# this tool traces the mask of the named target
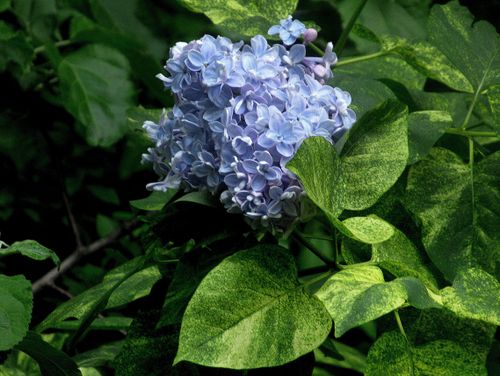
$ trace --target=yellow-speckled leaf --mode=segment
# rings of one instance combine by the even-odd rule
[[[380,243],[385,241],[392,237],[394,233],[393,226],[375,215],[371,215],[366,217],[352,217],[347,219],[342,222],[356,238],[358,240],[365,243],[370,244]]]

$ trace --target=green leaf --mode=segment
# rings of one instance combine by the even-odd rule
[[[117,221],[110,217],[100,214],[99,213],[96,217],[96,230],[99,236],[99,237],[103,238],[111,234],[111,233],[119,228],[119,225]]]
[[[90,330],[124,330],[128,328],[132,322],[132,318],[117,316],[111,316],[107,317],[97,318],[89,327]],[[78,320],[72,320],[70,321],[65,321],[57,323],[53,327],[54,329],[65,330],[69,331],[76,330],[80,327],[82,321]]]
[[[287,167],[299,177],[309,197],[316,205],[326,212],[331,219],[337,217],[343,209],[356,210],[366,209],[374,204],[396,181],[405,168],[408,155],[407,138],[406,107],[395,101],[388,101],[376,109],[365,114],[352,131],[339,157],[329,142],[320,137],[313,137],[306,139]]]
[[[39,334],[29,331],[23,341],[16,346],[17,349],[22,351],[37,361],[40,367],[41,374],[45,376],[82,376],[75,362],[67,355],[63,352],[53,347],[42,339]]]
[[[28,327],[31,320],[31,316],[33,301],[31,286],[30,282],[24,277],[20,275],[10,277],[0,274],[0,302],[2,302],[0,306],[0,351],[8,350],[21,341],[28,331]]]
[[[196,191],[192,192],[186,194],[174,201],[175,203],[184,202],[192,203],[210,207],[217,207],[217,201],[212,194],[205,190],[200,191]]]
[[[100,367],[105,366],[112,362],[116,357],[123,347],[123,341],[115,341],[117,342],[108,343],[98,347],[82,353],[77,354],[73,359],[77,364],[80,368],[85,367]]]
[[[408,163],[412,164],[425,157],[438,139],[444,134],[446,129],[452,127],[452,118],[449,113],[442,111],[420,111],[409,114],[408,123],[409,158]]]
[[[109,203],[114,205],[118,205],[120,204],[120,200],[118,194],[115,189],[103,186],[95,185],[88,185],[87,187],[92,194],[99,199],[104,202]]]
[[[377,266],[363,265],[348,268],[337,273],[328,279],[325,283],[315,294],[325,305],[333,319],[335,324],[335,336],[340,337],[350,329],[378,318],[400,307],[407,302],[421,309],[439,307],[437,303],[430,297],[426,288],[419,280],[412,278],[400,278],[390,282],[385,282],[382,271]]]
[[[471,268],[458,273],[456,278],[453,283],[453,287],[446,287],[441,291],[444,306],[452,311],[459,316],[484,321],[496,325],[500,325],[500,284],[494,277],[480,269],[476,268]]]
[[[393,236],[394,232],[393,227],[388,223],[382,219],[374,215],[366,217],[352,217],[342,221],[343,225],[352,233],[357,240],[369,244],[374,244],[384,242]]]
[[[315,357],[317,363],[350,369],[363,373],[366,367],[366,356],[355,348],[329,338],[327,338],[320,348],[315,350]],[[327,352],[332,353],[333,356],[327,356]],[[336,359],[339,355],[342,359]],[[324,352],[321,349],[327,350]]]
[[[171,189],[165,192],[153,191],[148,197],[141,199],[129,201],[131,206],[137,209],[148,211],[158,211],[162,210],[165,205],[174,197],[178,190]]]
[[[466,7],[460,6],[458,2],[454,1],[444,5],[436,5],[432,8],[428,24],[429,39],[466,77],[476,92],[480,92],[482,88],[486,88],[491,85],[500,82],[500,44],[494,26],[484,21],[474,22],[473,16]]]
[[[422,256],[419,251],[409,239],[402,232],[393,227],[394,234],[391,238],[381,243],[372,245],[372,256],[371,260],[380,267],[388,271],[396,277],[414,277],[420,279],[427,287],[437,289],[437,282],[433,274],[425,264]]]
[[[108,304],[114,307],[123,305],[132,300],[142,297],[145,293],[149,293],[151,286],[156,282],[155,277],[159,275],[158,270],[152,270],[155,266],[144,267],[144,257],[138,257],[110,271],[104,278],[102,282],[79,295],[60,305],[37,327],[37,331],[42,332],[70,318],[74,318],[82,320],[82,324],[90,325],[93,319],[88,322],[84,322],[88,317],[105,309]],[[126,285],[126,289],[119,289],[120,286],[131,277],[135,277]],[[145,277],[145,283],[142,285],[137,281]]]
[[[33,37],[36,41],[45,43],[50,41],[57,26],[57,6],[55,0],[46,0],[42,1],[32,0],[12,0],[12,8],[20,23]]]
[[[274,2],[255,0],[212,0],[208,1],[202,0],[181,0],[181,3],[188,7],[191,11],[203,13],[216,25],[228,32],[244,36],[266,35],[269,28],[273,25],[278,24],[280,20],[284,19],[293,14],[297,6],[298,0],[283,0]]]
[[[469,349],[462,347],[456,343],[448,340],[439,340],[416,346],[409,346],[404,336],[398,332],[392,331],[383,334],[371,348],[368,355],[368,365],[366,371],[366,376],[376,376],[395,375],[402,376],[425,375],[441,375],[445,376],[468,375],[487,375],[484,360],[470,353]]]
[[[60,260],[55,252],[45,247],[39,243],[34,240],[26,240],[20,241],[14,243],[9,247],[5,249],[0,249],[0,257],[13,254],[20,254],[29,258],[40,261],[45,260],[49,258],[58,266],[60,265]]]
[[[500,235],[497,224],[500,211],[500,152],[489,155],[478,163],[472,170],[455,154],[445,149],[433,148],[426,159],[412,166],[408,178],[406,205],[421,223],[423,243],[431,260],[451,282],[460,268],[471,266],[479,266],[488,272],[493,273],[500,258]]]
[[[314,297],[308,294],[303,286],[298,282],[296,267],[292,256],[284,249],[274,246],[262,246],[248,250],[239,252],[225,259],[204,278],[190,301],[183,318],[177,355],[174,364],[184,360],[207,366],[242,369],[276,366],[289,362],[313,350],[323,342],[331,329],[331,321],[323,305]]]
[[[84,126],[86,139],[89,144],[95,146],[109,146],[121,138],[127,129],[127,109],[132,105],[133,89],[132,84],[129,79],[129,65],[125,57],[119,52],[111,48],[99,45],[88,45],[65,57],[58,67],[58,76],[61,82],[61,90],[65,108]]]
[[[11,6],[11,0],[0,0],[0,12],[2,12],[9,9]]]

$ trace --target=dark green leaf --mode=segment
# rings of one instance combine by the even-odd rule
[[[118,194],[115,189],[107,187],[96,185],[89,185],[87,187],[91,193],[102,201],[108,203],[115,205],[119,205],[120,201]]]
[[[24,352],[37,361],[40,367],[41,374],[44,376],[82,376],[75,362],[67,355],[63,352],[53,347],[42,339],[39,334],[29,331],[24,340],[15,347]]]
[[[89,45],[65,57],[58,67],[58,75],[61,82],[61,89],[65,107],[84,126],[87,142],[92,145],[109,146],[123,136],[127,129],[127,110],[132,104],[133,91],[129,76],[129,67],[128,62],[122,54],[111,48],[98,45]]]
[[[407,196],[406,201],[408,207],[422,223],[422,240],[429,256],[434,263],[451,282],[460,268],[471,266],[480,266],[492,274],[500,257],[500,235],[497,224],[500,211],[500,193],[498,189],[500,185],[500,151],[488,156],[478,163],[472,170],[455,154],[445,149],[433,148],[427,158],[411,167],[408,179]]]
[[[492,276],[480,269],[476,268],[471,268],[458,273],[456,278],[453,283],[453,287],[447,287],[441,291],[444,306],[452,311],[459,316],[484,321],[496,325],[500,325],[500,283]]]
[[[182,202],[187,202],[201,205],[211,207],[217,207],[217,201],[212,194],[205,190],[197,191],[188,193],[184,195],[178,199],[174,201],[175,203]]]
[[[73,359],[79,367],[99,367],[107,365],[113,361],[116,357],[123,347],[123,341],[118,341],[106,344],[105,344],[97,348],[81,353],[77,354]]]
[[[270,26],[278,24],[280,20],[284,19],[293,14],[297,6],[298,0],[265,1],[255,0],[212,0],[208,1],[202,0],[182,0],[181,2],[191,10],[197,12],[203,13],[216,25],[229,32],[239,35],[245,36],[266,35]]]
[[[0,0],[0,12],[2,12],[9,9],[11,6],[11,0]]]
[[[446,129],[452,127],[452,118],[449,113],[441,111],[420,111],[411,113],[408,119],[409,158],[408,163],[412,164],[426,156],[436,141],[444,134]]]
[[[98,318],[90,325],[89,330],[125,330],[131,325],[132,319],[127,317],[115,316],[107,317]],[[54,329],[65,330],[76,330],[81,324],[81,320],[72,320],[70,321],[63,321],[58,323],[53,326]]]
[[[371,348],[368,357],[368,366],[366,370],[366,376],[375,376],[398,375],[402,376],[425,375],[441,375],[445,376],[468,375],[486,375],[486,368],[484,362],[478,357],[473,354],[466,348],[462,347],[454,342],[446,340],[438,340],[418,346],[409,346],[404,336],[397,331],[384,333]]]
[[[20,275],[11,277],[0,274],[0,351],[8,350],[21,341],[24,336],[26,335],[31,318],[32,306],[33,306],[31,284],[27,279]]]
[[[60,260],[55,252],[45,247],[39,243],[34,240],[26,240],[22,241],[16,242],[6,249],[0,249],[0,257],[7,255],[16,254],[20,254],[22,255],[38,261],[45,260],[49,258],[58,266],[60,265]]]
[[[162,210],[165,205],[174,197],[177,192],[176,190],[171,189],[165,192],[155,191],[151,193],[148,197],[141,199],[129,201],[131,206],[137,209],[148,211],[157,211]]]
[[[275,246],[261,246],[250,250],[239,252],[225,259],[204,278],[192,298],[185,312],[180,333],[179,348],[174,364],[184,360],[208,366],[241,369],[277,366],[291,361],[319,346],[330,331],[331,321],[323,305],[314,297],[308,294],[297,279],[295,264],[293,258],[287,251]]]

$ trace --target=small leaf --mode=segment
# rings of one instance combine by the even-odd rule
[[[430,258],[448,280],[453,281],[458,269],[469,266],[479,266],[488,272],[493,273],[500,258],[500,235],[497,224],[500,211],[500,151],[483,158],[472,170],[469,165],[463,163],[457,155],[446,149],[434,148],[425,159],[411,167],[408,177],[407,195],[405,201],[406,205],[422,224],[422,241]]]
[[[212,194],[207,191],[201,190],[203,191],[197,191],[188,193],[184,195],[178,199],[173,202],[177,203],[182,202],[187,202],[201,205],[211,207],[217,207],[217,202]]]
[[[428,374],[448,376],[465,375],[486,375],[486,368],[483,361],[465,348],[452,341],[446,340],[438,340],[415,346],[408,345],[407,341],[399,332],[392,331],[383,334],[371,348],[368,355],[368,365],[366,371],[366,376],[379,376],[394,375],[403,376],[424,375]]]
[[[427,290],[420,281],[413,278],[400,278],[390,282],[385,282],[382,271],[376,266],[359,265],[348,268],[337,273],[328,279],[325,283],[315,294],[326,306],[335,323],[335,336],[340,337],[348,330],[378,318],[400,307],[407,301],[421,309],[437,307],[439,306],[428,294]]]
[[[151,193],[148,197],[141,199],[129,201],[131,206],[137,209],[148,211],[158,211],[162,210],[165,205],[174,197],[177,192],[176,190],[171,189],[165,192],[155,191]]]
[[[116,342],[108,343],[88,351],[80,353],[73,357],[73,359],[77,364],[80,368],[85,367],[100,367],[105,366],[112,362],[116,357],[121,350],[123,346],[123,341],[118,341]]]
[[[444,306],[452,311],[459,316],[484,321],[496,325],[500,325],[500,283],[491,275],[478,268],[472,268],[459,272],[453,283],[453,287],[446,287],[441,291]]]
[[[132,319],[127,317],[115,316],[106,317],[98,318],[90,325],[89,330],[125,330],[131,325]],[[77,330],[81,324],[81,320],[73,320],[69,321],[65,321],[57,323],[52,327],[55,329],[71,331],[72,330]]]
[[[27,354],[38,362],[42,376],[82,376],[75,362],[67,355],[63,352],[53,347],[42,339],[39,334],[29,331],[23,341],[16,346],[17,349]]]
[[[104,202],[109,203],[114,205],[118,205],[120,204],[120,200],[118,195],[115,189],[107,187],[96,185],[89,185],[87,187],[92,194],[99,199]]]
[[[190,301],[183,318],[177,355],[174,364],[184,360],[207,366],[242,369],[277,366],[291,361],[311,351],[320,345],[329,333],[331,326],[331,320],[321,302],[306,292],[304,286],[299,283],[295,264],[292,256],[284,249],[274,246],[262,246],[248,250],[239,252],[225,259],[204,278]]]
[[[0,257],[13,254],[20,254],[29,258],[40,261],[45,260],[49,258],[58,266],[60,265],[60,260],[55,252],[45,247],[39,243],[33,240],[25,240],[23,241],[15,242],[9,247],[5,249],[0,249]]]
[[[283,0],[276,2],[265,2],[257,0],[213,0],[209,1],[201,0],[182,0],[181,2],[191,10],[197,12],[203,13],[216,25],[227,31],[243,36],[253,36],[259,34],[266,36],[270,25],[278,24],[280,20],[287,18],[287,16],[293,14],[297,6],[298,0]]]
[[[58,76],[61,82],[61,89],[65,107],[77,120],[83,124],[87,141],[92,146],[109,146],[121,138],[127,130],[127,110],[132,104],[133,91],[132,84],[129,79],[129,65],[125,57],[119,52],[111,48],[98,45],[89,45],[64,57],[58,68]]]
[[[28,327],[31,320],[31,315],[33,303],[32,300],[32,291],[30,282],[20,275],[11,277],[0,274],[0,351],[8,350],[21,341],[28,331]]]
[[[382,219],[374,215],[366,217],[352,217],[347,219],[342,222],[353,235],[358,240],[365,243],[370,244],[380,243],[385,241],[392,237],[394,233],[393,226]]]
[[[412,164],[425,157],[438,139],[444,134],[446,129],[452,127],[452,118],[449,113],[442,111],[420,111],[409,114],[408,122],[409,156],[408,164]]]

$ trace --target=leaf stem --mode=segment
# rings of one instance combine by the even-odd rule
[[[297,242],[298,243],[306,248],[319,258],[322,261],[327,265],[332,266],[334,265],[334,262],[324,255],[307,239],[300,233],[299,232],[295,232],[291,235]]]
[[[324,54],[324,50],[323,50],[317,46],[317,45],[312,42],[311,42],[307,44],[309,45],[307,46],[309,46],[317,53],[321,56],[325,55]]]
[[[331,269],[330,271],[325,272],[311,278],[305,281],[304,281],[302,285],[307,286],[309,286],[328,277],[334,273]]]
[[[402,323],[401,318],[400,318],[398,310],[397,309],[393,311],[395,312],[394,313],[395,317],[399,330],[401,333],[405,338],[408,343],[409,343],[408,338],[405,331],[403,326]]]
[[[348,37],[356,21],[367,2],[367,0],[361,0],[347,24],[345,29],[342,32],[337,42],[335,50],[336,54],[340,56],[343,50]]]
[[[369,60],[388,54],[388,52],[384,51],[379,51],[374,53],[362,56],[359,56],[341,60],[334,66],[337,67],[341,66]]]
[[[445,130],[446,133],[451,134],[460,135],[466,137],[498,137],[499,135],[497,132],[491,131],[490,132],[486,131],[475,131],[465,130],[462,128],[449,128]]]
[[[70,40],[60,40],[62,41],[55,42],[54,45],[57,48],[64,47],[69,45],[73,42]],[[42,46],[37,47],[32,51],[34,51],[34,55],[37,55],[44,52],[46,49],[45,45],[40,45]]]

